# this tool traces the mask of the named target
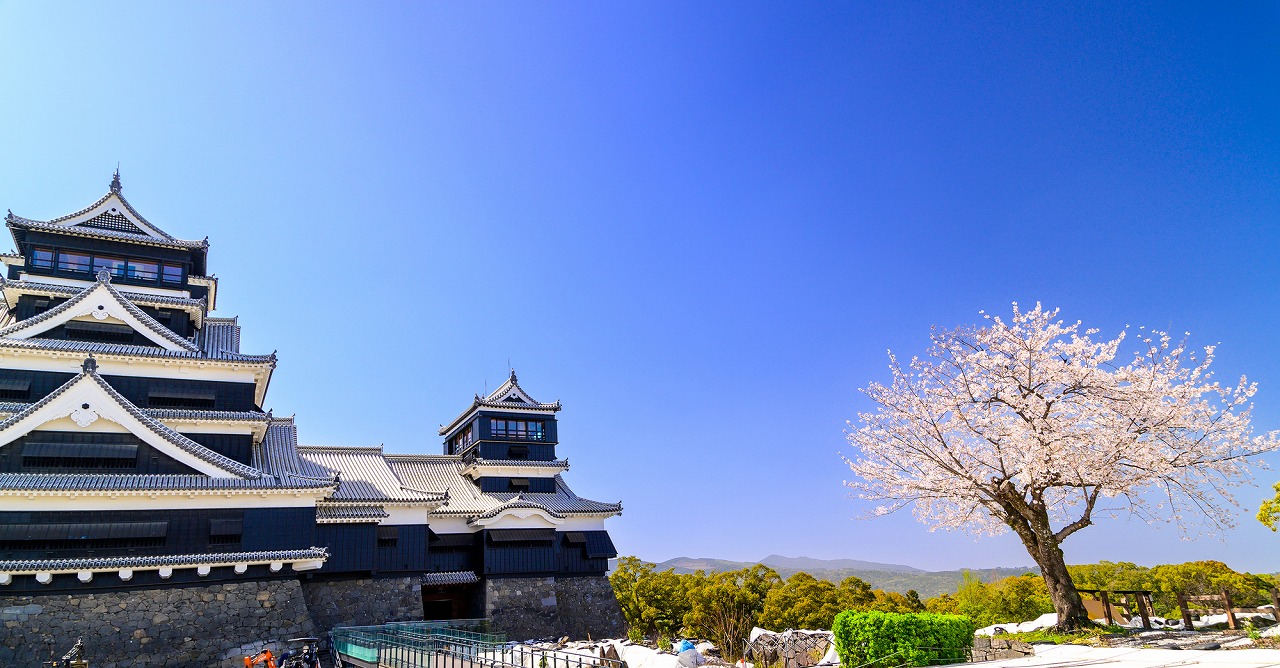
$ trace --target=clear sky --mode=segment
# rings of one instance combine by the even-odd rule
[[[955,326],[1038,299],[1111,334],[1130,323],[1192,332],[1194,343],[1217,343],[1223,380],[1245,373],[1260,383],[1255,422],[1263,429],[1280,429],[1280,358],[1277,347],[1280,20],[1273,6],[1047,3],[1041,8],[970,3],[204,3],[0,3],[0,207],[37,219],[72,212],[102,196],[119,161],[126,196],[146,217],[180,238],[211,238],[210,268],[222,279],[218,315],[240,315],[246,352],[280,352],[266,407],[297,416],[305,443],[384,444],[395,452],[440,452],[436,430],[514,368],[537,400],[562,400],[560,452],[573,462],[567,479],[584,497],[625,501],[626,513],[609,524],[621,552],[658,560],[681,555],[753,560],[771,553],[893,561],[933,569],[1030,564],[1016,539],[933,533],[907,516],[867,521],[842,487],[845,420],[867,405],[856,389],[887,377],[885,351],[921,354],[931,325]],[[1117,519],[1079,533],[1065,544],[1068,561],[1128,560],[1146,564],[1217,557],[1240,569],[1275,571],[1280,539],[1252,520],[1263,490],[1245,489],[1240,528],[1218,539],[1180,540],[1178,531]]]

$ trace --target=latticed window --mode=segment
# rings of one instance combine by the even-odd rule
[[[208,545],[237,545],[242,542],[243,526],[243,519],[211,519],[210,526]]]
[[[166,543],[168,521],[153,522],[69,523],[41,523],[0,525],[0,551],[51,551],[163,547]]]
[[[22,466],[25,471],[74,471],[79,472],[132,470],[137,468],[137,445],[128,443],[79,443],[26,441],[22,447]]]

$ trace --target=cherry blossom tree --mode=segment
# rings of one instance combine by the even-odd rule
[[[1090,621],[1065,564],[1061,543],[1103,515],[1127,514],[1143,521],[1172,521],[1187,534],[1210,533],[1233,525],[1235,501],[1228,489],[1248,481],[1257,455],[1278,448],[1277,434],[1253,435],[1250,400],[1257,388],[1242,377],[1235,385],[1221,385],[1211,377],[1212,345],[1199,356],[1163,332],[1138,330],[1136,350],[1126,363],[1120,351],[1127,330],[1110,340],[1096,339],[1097,331],[1058,320],[1058,310],[1020,310],[1015,302],[1010,321],[984,314],[984,325],[953,330],[934,329],[928,354],[904,366],[890,353],[891,384],[872,383],[863,391],[875,405],[846,434],[855,451],[846,460],[856,477],[847,483],[860,497],[881,502],[872,515],[883,515],[911,505],[916,517],[936,529],[958,529],[991,535],[1013,530],[1040,568],[1063,629],[1079,628]]]

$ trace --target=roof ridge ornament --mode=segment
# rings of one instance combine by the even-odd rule
[[[119,169],[119,164],[113,176],[110,186],[110,192],[117,194],[121,194],[122,188]]]
[[[98,367],[97,362],[92,353],[83,361],[82,370],[85,373],[96,373]]]
[[[109,270],[104,267],[97,272],[96,276],[96,280],[100,283],[111,283],[111,274]]]

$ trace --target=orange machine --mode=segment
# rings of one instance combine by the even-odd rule
[[[275,658],[270,649],[265,648],[252,657],[244,656],[244,664],[246,668],[253,668],[261,664],[265,668],[278,668]]]

